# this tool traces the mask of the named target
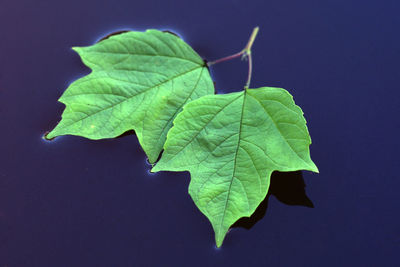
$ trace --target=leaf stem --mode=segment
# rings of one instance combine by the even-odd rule
[[[252,73],[252,64],[251,49],[259,30],[259,27],[255,27],[249,39],[249,40],[244,49],[237,53],[232,55],[215,60],[207,63],[208,66],[212,66],[212,65],[230,60],[238,57],[242,57],[242,59],[248,58],[248,74],[247,81],[245,87],[246,90],[250,85]]]
[[[241,51],[235,54],[222,58],[216,60],[211,62],[208,62],[207,65],[209,66],[219,63],[226,61],[242,56],[244,54],[244,50]]]
[[[247,54],[248,60],[248,74],[246,83],[244,87],[246,89],[248,89],[250,85],[252,73],[252,60],[251,51],[249,50]]]

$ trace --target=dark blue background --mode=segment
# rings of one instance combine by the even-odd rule
[[[0,0],[0,266],[309,266],[399,266],[400,236],[399,166],[400,90],[399,86],[400,36],[399,1],[312,0],[231,1],[166,1],[144,0],[108,1]],[[41,139],[43,133],[55,126],[64,107],[56,101],[70,82],[90,72],[69,47],[89,45],[108,33],[123,29],[144,30],[148,28],[169,29],[179,33],[204,58],[211,60],[234,53],[243,48],[253,27],[259,25],[261,29],[253,48],[254,64],[252,87],[275,86],[287,88],[305,113],[313,141],[310,154],[320,169],[320,174],[303,173],[307,195],[314,204],[314,208],[284,204],[273,196],[269,197],[267,214],[249,230],[239,227],[229,233],[222,248],[215,249],[212,228],[207,220],[197,209],[187,193],[189,178],[187,173],[167,173],[149,174],[145,156],[133,134],[113,140],[92,141],[78,137],[61,137],[49,143]],[[247,64],[237,60],[212,67],[212,72],[218,92],[240,91],[246,80]]]

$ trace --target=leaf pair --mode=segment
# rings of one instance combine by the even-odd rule
[[[275,170],[284,171],[307,170],[318,172],[317,168],[310,158],[309,149],[311,142],[301,108],[295,105],[290,94],[285,89],[266,87],[255,89],[246,89],[241,92],[222,95],[213,95],[213,84],[204,61],[185,43],[175,35],[154,30],[144,32],[129,32],[114,36],[90,47],[74,49],[80,54],[84,63],[94,71],[90,75],[73,82],[60,99],[66,106],[61,121],[53,131],[48,134],[48,138],[68,134],[78,135],[93,139],[115,137],[130,129],[134,129],[141,144],[151,163],[155,162],[164,147],[163,155],[151,171],[189,171],[191,175],[189,192],[197,207],[208,217],[214,229],[217,246],[221,245],[230,226],[241,217],[250,216],[267,194],[271,173]]]

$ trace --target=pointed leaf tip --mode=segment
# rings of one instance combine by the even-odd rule
[[[222,245],[226,236],[227,232],[224,234],[216,233],[215,236],[215,240],[217,248],[220,248]]]

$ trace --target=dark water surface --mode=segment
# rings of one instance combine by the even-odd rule
[[[399,1],[314,0],[232,1],[75,1],[32,1],[0,0],[0,266],[308,266],[399,266],[400,236],[399,163],[400,137],[400,68]],[[205,58],[211,60],[237,52],[244,46],[253,27],[259,25],[261,29],[253,48],[254,64],[252,87],[275,86],[287,88],[305,113],[313,141],[310,154],[320,169],[320,174],[275,174],[270,195],[257,212],[257,218],[242,220],[229,233],[221,249],[215,249],[212,229],[208,221],[197,209],[186,192],[190,180],[187,173],[168,173],[148,174],[149,166],[134,134],[113,140],[92,141],[79,137],[62,137],[50,142],[42,141],[42,134],[55,126],[64,107],[56,101],[69,83],[89,72],[69,47],[90,45],[110,32],[127,29],[142,30],[149,28],[167,29],[177,32]],[[219,93],[238,91],[245,84],[247,65],[238,60],[214,66],[211,70]]]

